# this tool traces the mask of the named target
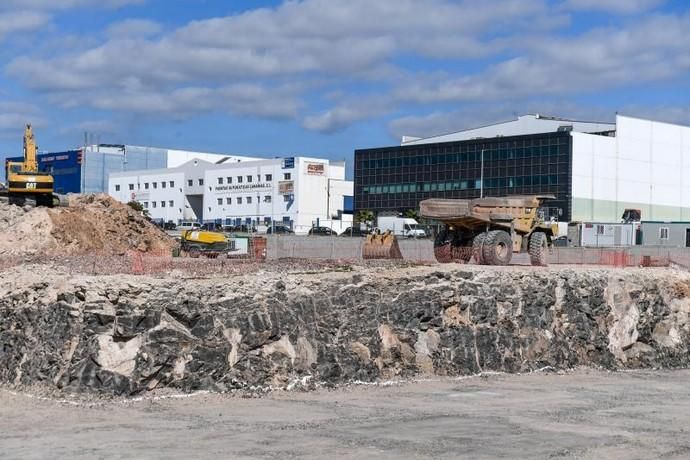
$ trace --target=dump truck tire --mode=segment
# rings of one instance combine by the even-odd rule
[[[485,264],[483,253],[483,248],[487,233],[482,233],[478,235],[473,239],[472,250],[472,256],[477,264],[481,265]]]
[[[507,265],[510,261],[512,257],[512,238],[506,231],[500,230],[494,230],[487,233],[483,246],[483,257],[486,264],[491,265]]]
[[[528,252],[530,256],[531,264],[534,266],[546,266],[546,260],[547,238],[546,234],[543,232],[534,232],[531,236],[529,241],[529,245]]]

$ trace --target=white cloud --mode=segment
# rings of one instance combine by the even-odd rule
[[[260,82],[265,88],[286,82],[325,77],[335,82],[343,78],[390,80],[400,73],[392,59],[407,54],[438,58],[467,58],[487,55],[509,44],[503,36],[505,22],[511,22],[511,32],[552,27],[546,19],[548,11],[545,0],[497,0],[493,2],[437,0],[355,0],[337,3],[327,0],[305,0],[298,2],[286,2],[275,8],[262,8],[231,16],[194,21],[157,39],[146,39],[144,35],[157,32],[156,24],[133,22],[112,25],[109,40],[91,49],[41,59],[34,56],[17,57],[5,67],[9,75],[22,78],[28,87],[49,93],[59,100],[69,100],[64,96],[79,92],[92,92],[92,97],[84,97],[84,104],[101,107],[107,101],[123,100],[132,110],[147,111],[150,106],[166,106],[174,112],[173,103],[194,104],[189,98],[171,98],[163,104],[159,96],[187,87],[206,88]],[[277,102],[277,110],[271,110],[257,101],[234,103],[235,109],[260,114],[289,113],[295,103]],[[86,0],[62,0],[65,5],[85,4]],[[329,116],[334,120],[346,119],[352,116],[335,113]],[[319,124],[315,119],[308,119],[306,125]],[[188,106],[175,106],[177,110],[188,111]],[[139,100],[128,99],[129,94],[137,94]],[[142,103],[148,98],[153,100],[153,104]]]
[[[666,0],[565,0],[564,7],[574,10],[589,10],[606,11],[623,14],[632,14],[650,10],[662,4]]]
[[[44,13],[27,11],[20,11],[22,12],[8,13],[0,13],[0,40],[14,33],[28,32],[36,30],[48,23],[50,20],[50,16]]]
[[[44,119],[41,115],[40,109],[34,105],[26,103],[13,101],[0,101],[0,132],[4,132],[3,135],[10,135],[15,134],[20,142],[25,124],[30,123],[36,126],[40,126],[44,124]]]
[[[24,10],[53,10],[68,9],[82,7],[96,7],[117,8],[132,5],[139,5],[143,4],[148,0],[3,0],[0,5],[0,9],[15,9],[20,8]]]

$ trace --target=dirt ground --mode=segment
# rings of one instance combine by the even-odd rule
[[[55,401],[0,389],[1,458],[427,458],[688,458],[690,454],[690,393],[687,386],[690,370],[670,371],[644,371],[609,373],[585,369],[563,374],[497,375],[459,379],[434,380],[384,386],[357,386],[309,393],[277,392],[261,398],[208,394],[185,397],[163,396],[101,402]]]

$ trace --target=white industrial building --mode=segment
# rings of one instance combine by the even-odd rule
[[[557,198],[549,215],[565,221],[604,222],[619,222],[625,209],[639,209],[643,220],[666,221],[690,221],[690,127],[616,114],[615,123],[587,122],[535,115],[525,115],[511,121],[427,138],[404,136],[400,146],[355,151],[355,210],[369,209],[379,212],[417,207],[420,200],[432,197],[467,198],[521,194],[554,194]],[[419,161],[424,157],[432,157],[429,162]],[[406,169],[408,164],[417,166],[411,170]],[[404,194],[391,193],[401,188]]]
[[[345,180],[345,162],[303,157],[290,157],[216,164],[199,159],[193,159],[176,167],[115,173],[110,175],[108,194],[123,202],[139,201],[154,220],[178,222],[187,220],[221,223],[225,225],[269,225],[273,222],[289,225],[298,233],[304,233],[317,223],[338,219],[351,220],[353,182]]]

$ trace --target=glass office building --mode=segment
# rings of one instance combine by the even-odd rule
[[[482,192],[484,197],[529,194],[553,194],[557,199],[548,203],[547,214],[563,221],[571,219],[572,137],[568,130],[544,133],[443,142],[355,150],[355,211],[370,210],[376,213],[402,212],[412,209],[419,209],[419,202],[428,198],[478,198]]]

